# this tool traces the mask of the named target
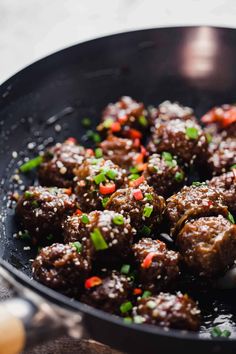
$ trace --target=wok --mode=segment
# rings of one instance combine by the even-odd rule
[[[236,90],[236,30],[232,29],[207,27],[181,27],[150,29],[118,34],[85,42],[60,51],[31,65],[12,77],[0,86],[0,220],[0,273],[14,289],[14,297],[1,305],[0,314],[0,353],[16,353],[36,343],[67,332],[78,337],[87,336],[128,353],[190,353],[235,353],[236,339],[234,332],[236,311],[234,290],[215,292],[213,298],[209,290],[199,297],[203,307],[204,319],[201,334],[174,330],[166,331],[158,327],[145,325],[125,324],[121,319],[72,300],[37,283],[31,278],[30,267],[30,260],[37,253],[33,247],[29,249],[19,239],[12,237],[17,230],[14,217],[14,211],[9,205],[7,194],[15,188],[14,172],[22,162],[25,156],[33,157],[46,146],[72,135],[83,142],[85,130],[81,124],[81,119],[88,116],[92,119],[94,127],[98,121],[100,112],[107,103],[117,100],[121,95],[129,95],[148,104],[157,104],[166,99],[175,100],[195,108],[198,116],[214,105],[234,101]],[[210,338],[209,327],[223,322],[232,333],[231,338]],[[25,183],[33,183],[34,174],[23,177]]]

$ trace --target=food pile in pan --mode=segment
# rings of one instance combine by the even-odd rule
[[[236,212],[236,106],[225,105],[212,109],[201,118],[204,128],[200,125],[191,108],[166,101],[155,108],[145,109],[144,105],[128,97],[122,97],[119,101],[108,105],[103,112],[96,134],[97,145],[94,149],[82,147],[75,138],[71,138],[50,148],[42,155],[20,166],[23,173],[38,166],[38,184],[27,189],[17,202],[16,214],[23,230],[27,230],[33,243],[42,247],[32,265],[33,277],[42,284],[97,308],[122,317],[126,323],[146,323],[165,327],[198,331],[201,323],[201,312],[196,299],[192,299],[185,291],[181,292],[183,279],[186,274],[192,275],[210,286],[232,266],[236,259],[236,226],[233,218]]]

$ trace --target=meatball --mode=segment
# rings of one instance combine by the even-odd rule
[[[190,119],[195,120],[194,114],[192,109],[189,107],[180,105],[178,102],[171,102],[167,100],[167,101],[162,102],[157,108],[152,107],[149,111],[151,119],[154,125],[158,120],[164,121],[162,122],[167,121],[178,118],[182,120],[188,120]]]
[[[210,180],[208,184],[211,188],[215,188],[219,189],[222,193],[223,197],[223,201],[225,205],[227,205],[229,209],[232,213],[236,214],[236,171],[234,168],[233,171],[231,171],[220,176],[215,177]]]
[[[160,293],[159,295],[146,298],[139,300],[138,306],[133,309],[134,319],[135,322],[144,323],[155,325],[158,325],[162,327],[196,331],[199,330],[200,324],[200,311],[197,305],[188,295],[184,295],[179,292],[175,295],[167,293]]]
[[[171,234],[174,236],[182,226],[187,219],[203,216],[209,216],[216,215],[220,214],[226,217],[228,216],[228,208],[224,203],[222,193],[217,189],[208,187],[204,182],[203,184],[199,185],[186,186],[181,189],[181,191],[167,199],[166,216],[169,222],[171,229]]]
[[[84,280],[88,275],[91,270],[91,265],[78,251],[76,245],[72,244],[65,244],[55,243],[50,246],[42,248],[32,265],[32,270],[34,279],[53,289],[57,290],[67,295],[76,296],[83,287]]]
[[[179,265],[180,259],[179,253],[171,250],[168,250],[165,243],[158,240],[153,240],[150,238],[142,238],[139,242],[133,245],[133,250],[135,262],[138,268],[138,277],[141,283],[143,288],[147,289],[153,292],[162,290],[166,290],[168,287],[172,286],[177,279],[180,273]]]
[[[132,282],[130,278],[124,275],[120,274],[116,271],[112,271],[111,274],[99,276],[94,276],[90,278],[85,281],[85,291],[80,300],[85,303],[92,306],[103,310],[107,312],[117,314],[121,314],[120,307],[124,302],[126,302],[130,295],[132,290]]]
[[[110,210],[114,210],[118,212],[127,217],[129,216],[131,221],[131,225],[137,230],[139,234],[146,236],[153,233],[162,220],[162,217],[165,206],[165,202],[163,197],[157,195],[153,188],[149,186],[144,180],[143,176],[133,182],[132,186],[122,189],[116,191],[110,198],[107,204],[106,208]],[[140,180],[145,182],[139,184]]]
[[[127,137],[131,138],[136,137],[140,137],[141,139],[142,133],[138,131],[146,130],[149,126],[149,120],[143,103],[140,103],[127,96],[122,96],[119,101],[115,103],[111,103],[107,106],[103,112],[102,117],[102,121],[97,128],[98,131],[103,132],[113,133],[119,136]]]
[[[173,193],[177,191],[182,187],[185,180],[185,174],[183,170],[177,163],[177,162],[169,152],[163,152],[162,155],[156,154],[151,155],[148,159],[147,166],[144,172],[144,176],[148,184],[153,187],[157,194],[161,195],[166,198],[173,194]]]
[[[153,133],[150,141],[147,148],[151,153],[160,153],[166,151],[170,152],[172,154],[177,156],[181,162],[187,166],[192,165],[196,159],[202,160],[206,153],[208,144],[207,139],[201,128],[198,124],[191,120],[174,119],[166,122],[157,122]]]
[[[231,167],[236,164],[236,139],[234,138],[220,139],[220,142],[216,137],[210,145],[208,151],[208,155],[209,155],[207,163],[208,163],[208,167],[212,174],[213,175],[219,175],[224,173],[230,170]],[[218,140],[215,142],[216,138]]]
[[[206,277],[214,276],[224,272],[228,268],[232,265],[236,258],[236,226],[222,216],[203,217],[186,223],[180,232],[177,237],[177,244],[180,252],[187,266],[192,269],[200,275],[204,275]]]
[[[73,174],[74,168],[80,166],[88,154],[85,148],[79,145],[77,145],[75,140],[71,138],[67,140],[63,143],[59,143],[54,146],[45,152],[43,159],[43,162],[40,166],[38,172],[38,176],[40,184],[44,186],[70,187],[73,185],[74,172]]]
[[[76,185],[75,189],[82,211],[88,212],[97,209],[102,210],[107,197],[124,184],[126,179],[126,171],[122,169],[109,160],[99,159],[91,158],[93,159],[88,159],[80,166],[75,170],[76,177],[75,179]]]
[[[112,162],[128,171],[133,167],[139,164],[142,164],[146,153],[146,150],[141,146],[140,148],[140,143],[139,139],[133,141],[129,139],[117,137],[113,135],[109,135],[107,139],[103,141],[100,145],[103,155],[104,159],[110,159]]]
[[[33,242],[40,241],[45,242],[47,237],[50,235],[54,236],[58,238],[61,233],[61,227],[64,216],[65,217],[69,214],[73,213],[77,206],[75,195],[71,194],[71,189],[62,189],[54,187],[49,188],[37,186],[39,187],[30,187],[20,198],[16,207],[16,213],[23,227],[29,232],[32,237]]]
[[[94,259],[94,258],[98,258],[103,261],[113,258],[126,258],[131,252],[131,248],[135,231],[131,226],[129,217],[126,217],[114,211],[103,210],[105,211],[94,211],[86,215],[87,214],[69,216],[64,223],[63,228],[64,239],[66,243],[69,242],[80,241],[85,248],[87,254]]]

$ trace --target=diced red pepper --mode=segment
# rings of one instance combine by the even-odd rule
[[[141,139],[138,138],[134,139],[133,146],[134,147],[139,147],[140,145],[140,140]]]
[[[133,293],[135,295],[141,295],[142,293],[142,289],[138,288],[134,288]]]
[[[100,193],[104,195],[111,194],[114,192],[115,192],[116,188],[116,185],[113,183],[104,185],[101,183],[100,182],[99,189]]]
[[[150,267],[152,263],[153,257],[157,254],[153,252],[150,252],[145,258],[142,263],[141,266],[142,268],[146,268],[145,269]]]
[[[201,119],[202,122],[206,124],[213,123],[215,122],[220,124],[222,128],[224,128],[233,123],[236,122],[236,107],[228,106],[227,108],[221,107],[216,107],[211,110],[204,115]]]
[[[94,276],[92,277],[91,277],[87,279],[86,278],[85,284],[85,288],[88,289],[93,288],[91,287],[97,286],[101,284],[102,284],[102,279],[100,277]]]
[[[72,188],[68,188],[64,190],[65,193],[70,196],[72,193]]]
[[[142,138],[142,133],[139,131],[135,129],[130,129],[128,132],[129,137],[134,140],[135,139],[137,138],[140,139]]]
[[[143,156],[146,156],[147,152],[146,148],[142,145],[141,148],[141,152]]]
[[[121,124],[118,122],[113,122],[110,129],[112,132],[119,132],[121,129]]]
[[[78,208],[75,212],[75,214],[79,216],[80,215],[82,214],[82,211],[79,209]]]
[[[141,176],[135,180],[131,181],[130,184],[131,187],[137,187],[142,183],[146,180],[145,179],[143,175]]]
[[[139,164],[143,163],[143,155],[144,154],[140,153],[135,157],[135,164]]]
[[[73,137],[70,137],[66,139],[66,143],[72,144],[76,144],[77,140]]]
[[[94,156],[94,151],[90,148],[87,149],[87,154],[90,156]]]
[[[136,200],[142,200],[144,197],[142,191],[139,189],[137,189],[133,191],[133,195]]]
[[[125,115],[118,118],[119,123],[123,124],[127,121],[128,117],[129,116]]]

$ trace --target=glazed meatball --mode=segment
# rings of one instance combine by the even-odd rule
[[[224,139],[220,138],[220,142],[218,137],[216,137],[212,142],[209,147],[208,152],[208,162],[207,160],[209,170],[213,176],[222,174],[230,170],[232,166],[236,164],[236,139],[234,138],[230,138]]]
[[[87,253],[93,258],[103,260],[114,258],[126,258],[131,252],[131,248],[135,231],[130,224],[130,218],[122,215],[117,212],[105,210],[103,211],[94,211],[86,215],[87,214],[69,216],[64,223],[63,228],[64,239],[66,243],[69,242],[80,241],[85,248]]]
[[[188,295],[184,295],[179,292],[175,295],[167,293],[160,293],[159,295],[146,298],[142,299],[138,302],[138,306],[134,308],[134,320],[135,322],[151,324],[154,325],[158,325],[162,327],[172,328],[186,330],[197,331],[200,326],[200,310],[198,309],[197,305]]]
[[[118,212],[127,217],[129,216],[131,221],[131,225],[137,230],[139,234],[144,235],[154,234],[153,233],[162,220],[162,216],[165,206],[165,202],[163,197],[157,195],[153,188],[151,187],[145,182],[139,184],[137,179],[132,186],[122,189],[116,191],[110,198],[107,204],[106,208],[110,210],[114,210]],[[141,176],[138,180],[144,180]]]
[[[88,159],[79,167],[75,171],[76,176],[75,180],[76,184],[75,191],[82,210],[88,212],[96,209],[100,210],[103,209],[104,201],[109,196],[119,188],[125,183],[126,175],[126,171],[116,165],[110,160],[98,159],[92,158],[94,159]]]
[[[71,138],[67,140],[63,143],[59,143],[54,146],[45,152],[43,159],[43,162],[40,166],[38,172],[38,176],[40,184],[44,186],[70,187],[73,185],[74,172],[73,174],[74,168],[80,166],[88,154],[85,148],[77,144],[75,140]]]
[[[99,132],[106,132],[115,134],[119,136],[127,137],[132,138],[137,137],[142,138],[142,133],[138,131],[146,130],[149,126],[149,120],[143,103],[137,102],[130,97],[126,96],[122,96],[119,101],[115,103],[111,103],[107,106],[103,112],[102,117],[102,121],[97,128]]]
[[[64,218],[69,214],[73,213],[77,206],[76,197],[72,194],[70,189],[62,189],[54,187],[49,188],[48,187],[30,187],[20,198],[17,204],[16,213],[22,225],[31,235],[33,242],[40,241],[44,242],[49,235],[52,235],[57,238],[61,235],[61,226]]]
[[[50,246],[42,248],[32,265],[32,270],[34,279],[53,289],[57,290],[67,295],[76,296],[83,287],[84,280],[88,275],[91,270],[91,265],[78,251],[77,247],[73,244],[65,244],[55,243]]]
[[[94,276],[90,278],[85,281],[85,291],[81,298],[81,301],[87,304],[103,310],[107,312],[117,314],[121,314],[120,307],[124,302],[126,302],[130,295],[132,290],[132,282],[130,278],[115,271],[113,271],[110,275]]]
[[[178,118],[182,120],[188,120],[190,119],[195,120],[194,114],[192,109],[189,107],[180,105],[178,102],[171,102],[167,100],[167,101],[162,102],[157,108],[153,107],[149,110],[150,115],[152,123],[154,124],[158,121],[156,120],[164,121],[162,122],[167,121]]]
[[[168,250],[165,243],[158,240],[153,240],[150,238],[142,238],[139,242],[133,245],[133,250],[135,262],[138,268],[138,277],[141,283],[143,288],[151,291],[152,293],[161,290],[165,290],[169,287],[173,287],[174,282],[176,281],[180,273],[179,265],[180,261],[180,257],[179,253],[171,250]]]
[[[144,172],[144,176],[148,184],[153,187],[156,193],[166,198],[173,194],[173,193],[177,191],[182,187],[185,180],[186,180],[184,171],[177,163],[176,159],[168,152],[163,152],[162,155],[156,154],[151,155],[148,159],[147,166]]]
[[[233,171],[231,171],[220,176],[215,177],[210,180],[208,184],[211,188],[215,188],[219,189],[222,193],[223,197],[223,201],[225,205],[227,205],[229,209],[232,213],[236,214],[236,171],[234,168]]]
[[[153,133],[150,141],[147,148],[151,153],[161,153],[165,151],[169,151],[172,155],[176,155],[181,162],[187,166],[192,165],[196,159],[201,160],[205,157],[207,149],[208,144],[207,139],[200,126],[192,120],[187,120],[175,119],[165,122],[157,122]]]
[[[112,162],[128,171],[133,167],[137,165],[142,164],[146,153],[146,151],[140,144],[139,138],[135,141],[130,139],[122,138],[111,135],[109,135],[107,139],[103,141],[100,145],[104,159],[110,159]]]
[[[222,273],[233,264],[236,258],[236,226],[222,216],[203,217],[186,223],[180,232],[177,237],[177,244],[180,252],[187,266],[192,269],[200,275],[204,275],[206,277],[210,277]]]
[[[216,215],[220,214],[226,217],[228,216],[228,208],[224,203],[222,194],[218,189],[208,187],[204,182],[204,184],[198,185],[186,186],[181,189],[181,191],[167,199],[166,216],[169,222],[171,229],[171,234],[174,236],[182,226],[187,219],[203,216],[209,216]]]

